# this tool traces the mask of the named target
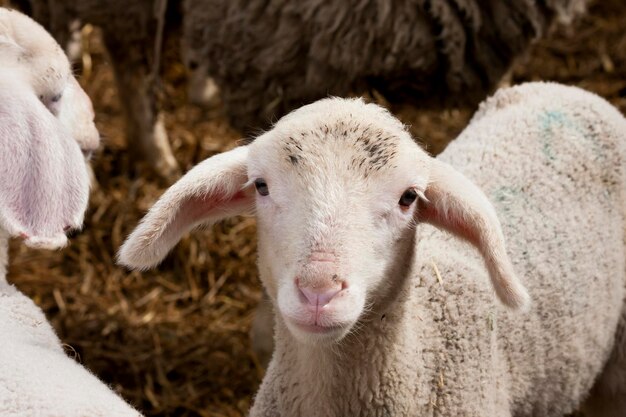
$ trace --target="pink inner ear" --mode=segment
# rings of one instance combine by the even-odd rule
[[[471,224],[465,216],[455,210],[450,209],[445,213],[441,210],[437,210],[436,204],[421,201],[418,207],[418,221],[430,223],[464,239],[476,246],[480,246],[480,240],[478,231],[475,226]]]
[[[246,196],[243,191],[239,191],[229,198],[224,192],[215,192],[209,195],[191,197],[183,203],[179,211],[180,215],[176,221],[189,226],[198,222],[207,217],[217,214],[220,209],[227,211],[231,209],[233,205],[237,205],[245,200]]]
[[[213,217],[222,217],[227,215],[231,212],[237,211],[249,203],[250,198],[243,189],[230,196],[221,191],[215,191],[211,194],[200,196],[193,196],[186,199],[181,205],[175,218],[166,228],[162,236],[167,239],[176,235],[180,235],[196,225],[205,221]]]

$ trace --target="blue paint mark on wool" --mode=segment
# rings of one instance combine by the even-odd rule
[[[594,156],[599,159],[606,159],[606,151],[593,128],[593,124],[585,125],[584,119],[573,117],[559,110],[546,110],[539,116],[542,133],[542,152],[546,158],[550,161],[556,160],[556,156],[552,146],[552,141],[555,137],[564,138],[563,130],[568,130],[571,134],[570,138],[575,138],[587,143]]]
[[[563,112],[555,110],[547,111],[540,115],[540,121],[542,132],[543,145],[542,146],[542,151],[544,155],[548,160],[552,161],[557,160],[551,145],[551,141],[554,136],[555,130],[561,129],[564,127],[572,127],[572,125]]]

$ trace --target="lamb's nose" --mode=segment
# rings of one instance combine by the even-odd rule
[[[324,286],[314,287],[302,286],[298,282],[298,288],[304,299],[309,304],[313,306],[322,307],[328,304],[345,286],[341,281],[333,281]]]

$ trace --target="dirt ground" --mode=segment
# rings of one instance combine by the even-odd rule
[[[143,164],[129,157],[123,131],[123,120],[109,64],[94,30],[87,38],[81,82],[95,103],[98,126],[104,137],[103,149],[92,161],[97,184],[92,193],[84,231],[73,238],[70,246],[63,251],[49,252],[26,249],[15,242],[11,246],[9,279],[43,308],[66,345],[67,351],[149,416],[245,416],[264,372],[250,349],[248,333],[254,308],[260,297],[260,287],[255,266],[255,223],[253,219],[233,219],[185,238],[157,270],[143,273],[129,272],[114,265],[115,253],[125,237],[164,189],[164,185],[150,175]],[[588,14],[573,25],[556,30],[550,37],[536,44],[527,56],[519,60],[510,77],[512,84],[532,80],[552,80],[579,86],[597,92],[626,113],[626,3],[622,0],[598,0],[591,6]],[[208,112],[186,103],[184,68],[173,53],[167,53],[165,74],[165,121],[178,161],[185,170],[209,156],[236,145],[240,137],[228,125],[218,110]],[[420,140],[436,153],[466,125],[472,110],[461,109],[436,112],[404,107],[393,109]]]

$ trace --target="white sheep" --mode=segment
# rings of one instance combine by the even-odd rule
[[[576,409],[596,385],[586,407],[589,416],[626,416],[626,327],[624,241],[626,182],[626,121],[613,107],[592,93],[555,84],[532,83],[500,91],[482,105],[468,127],[438,159],[429,156],[413,142],[405,127],[383,108],[357,100],[325,99],[292,112],[251,144],[213,157],[196,166],[162,196],[121,248],[119,261],[140,270],[156,265],[188,229],[238,214],[255,212],[258,226],[258,261],[260,277],[275,309],[275,351],[251,411],[251,416],[561,416]],[[502,306],[529,308],[524,314]],[[502,303],[495,302],[492,287]]]
[[[90,154],[99,145],[99,136],[94,124],[91,102],[71,73],[69,62],[55,41],[37,23],[19,13],[0,8],[0,336],[0,415],[4,417],[101,416],[140,416],[137,412],[91,373],[64,353],[61,343],[39,307],[6,281],[9,237],[21,237],[28,246],[52,249],[64,246],[67,242],[66,231],[81,227],[89,193],[89,177],[84,154]]]

